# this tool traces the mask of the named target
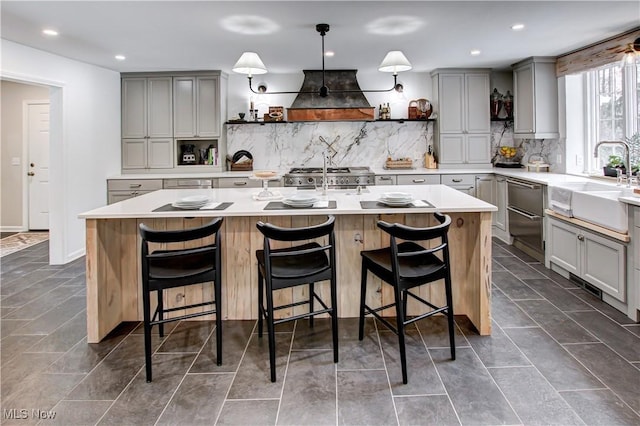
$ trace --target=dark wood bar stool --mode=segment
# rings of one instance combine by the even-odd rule
[[[224,219],[218,218],[203,226],[191,229],[164,231],[154,230],[141,223],[139,228],[142,239],[141,252],[143,287],[142,291],[144,314],[144,331],[146,374],[147,383],[152,381],[151,338],[152,325],[158,325],[159,335],[164,336],[164,323],[212,314],[216,314],[216,325],[217,365],[221,365],[222,359],[221,277],[221,265],[220,228]],[[169,288],[212,282],[214,289],[214,299],[195,304],[165,309],[163,305],[163,292]],[[185,242],[214,236],[214,244],[206,244],[193,248],[149,251],[149,243],[170,243]],[[175,311],[202,307],[211,305],[215,308],[165,319],[165,314]],[[155,291],[157,295],[157,306],[152,316],[150,294]]]
[[[398,336],[400,352],[403,383],[407,384],[408,380],[407,376],[405,338],[405,327],[409,324],[439,313],[446,313],[448,321],[451,358],[455,361],[454,318],[452,296],[449,252],[447,235],[452,219],[448,216],[437,213],[433,214],[440,224],[432,227],[418,228],[378,221],[377,226],[390,235],[390,247],[361,252],[362,264],[360,313],[359,320],[359,339],[364,340],[364,316],[370,313]],[[370,271],[386,283],[393,286],[395,302],[378,308],[373,309],[366,305],[367,271]],[[446,305],[439,307],[409,291],[414,288],[440,279],[444,280],[446,295]],[[427,313],[407,319],[407,297],[411,297],[432,309]],[[377,313],[390,307],[395,307],[397,324],[395,327]],[[433,240],[440,239],[437,247],[427,248],[415,242]],[[406,240],[398,244],[396,239]],[[435,255],[440,252],[442,259]]]
[[[258,263],[258,335],[262,338],[263,328],[263,319],[267,319],[267,327],[269,342],[270,370],[272,383],[276,381],[275,350],[275,338],[274,325],[309,317],[310,326],[313,326],[313,317],[320,314],[327,313],[331,316],[333,342],[334,362],[338,362],[337,302],[335,257],[334,216],[329,216],[327,221],[318,225],[301,228],[284,228],[258,221],[257,227],[264,236],[264,249],[256,251]],[[309,299],[275,307],[272,295],[275,291],[302,285],[309,285]],[[330,308],[314,291],[314,282],[330,280],[331,302]],[[309,312],[275,320],[274,311],[295,307],[301,305],[309,305]],[[308,242],[281,249],[271,249],[272,240],[278,241],[297,242],[328,236],[328,243]],[[314,311],[314,300],[318,301],[322,308]],[[266,308],[263,302],[266,296]]]

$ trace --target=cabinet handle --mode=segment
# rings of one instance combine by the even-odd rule
[[[143,185],[139,184],[130,184],[130,186],[129,184],[130,188],[139,188]]]
[[[578,240],[580,241],[584,241],[584,235],[580,234],[577,237]]]
[[[235,185],[233,186],[242,186],[247,185],[247,182],[242,182],[236,181],[232,183]]]
[[[459,183],[463,181],[462,179],[452,179],[452,182]],[[479,179],[478,177],[477,179]]]
[[[507,180],[504,178],[497,178],[496,181],[499,182],[504,182]]]
[[[388,181],[392,180],[391,177],[386,177],[382,176],[384,177],[379,177],[379,180],[384,181]]]
[[[137,196],[139,194],[138,191],[132,191],[130,194],[130,195],[135,196]]]
[[[415,183],[424,183],[425,181],[425,179],[413,179],[412,182]]]

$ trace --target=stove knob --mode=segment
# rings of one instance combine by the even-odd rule
[[[307,177],[307,181],[308,183],[312,183],[314,182],[314,178],[310,177],[308,179]]]
[[[358,177],[356,177],[355,180],[356,183],[360,183],[360,178]]]
[[[293,179],[289,178],[287,180],[288,185],[289,184],[293,184]]]

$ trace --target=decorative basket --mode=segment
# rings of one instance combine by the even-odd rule
[[[405,160],[387,160],[385,163],[385,168],[388,169],[409,169],[413,168],[413,162],[410,158]]]
[[[247,161],[249,162],[237,163],[233,162],[231,157],[227,156],[226,160],[228,165],[228,169],[231,171],[252,171],[253,169],[253,160]]]

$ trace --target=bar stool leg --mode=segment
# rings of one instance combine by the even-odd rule
[[[264,282],[263,277],[260,271],[260,269],[258,266],[258,336],[262,338],[263,332],[263,327],[264,305]]]
[[[164,319],[163,310],[163,291],[161,290],[157,290],[156,295],[157,293],[157,297],[158,317],[159,321],[162,321]],[[164,324],[161,322],[158,325],[159,335],[160,337],[164,337]]]
[[[315,286],[313,285],[316,283],[309,283],[309,312],[313,312],[314,310],[314,290]],[[312,329],[313,328],[314,322],[314,316],[310,316],[309,319],[309,325]]]
[[[405,333],[404,322],[405,318],[404,307],[407,302],[402,300],[402,291],[396,286],[394,286],[395,301],[396,309],[396,316],[398,337],[401,362],[402,375],[403,379],[403,385],[408,383],[406,360]]]
[[[151,340],[151,328],[150,321],[151,323],[150,312],[150,299],[148,291],[143,291],[143,307],[144,311],[143,318],[144,341],[145,357],[146,380],[149,384],[152,380],[152,371],[151,348],[152,345]]]
[[[267,282],[267,292],[266,296],[267,302],[267,325],[268,331],[269,349],[270,365],[271,381],[276,382],[275,341],[274,320],[273,297],[273,293],[270,287],[272,287]]]
[[[361,274],[361,298],[360,302],[359,325],[359,340],[362,341],[364,337],[364,331],[365,309],[366,292],[367,284],[367,268],[363,259],[362,263]]]
[[[214,284],[216,319],[216,344],[217,348],[216,357],[216,362],[219,367],[222,363],[222,321],[221,298],[221,271],[218,269],[216,272],[216,280]]]
[[[455,330],[452,294],[451,281],[449,271],[445,278],[445,287],[447,303],[447,315],[448,319],[449,335],[451,355],[451,359],[454,360],[456,359],[455,348]]]
[[[330,287],[331,285],[331,309],[332,329],[333,341],[334,359],[334,363],[338,363],[338,321],[337,300],[337,296],[336,279],[334,274],[331,280]],[[335,275],[335,268],[334,273]]]

